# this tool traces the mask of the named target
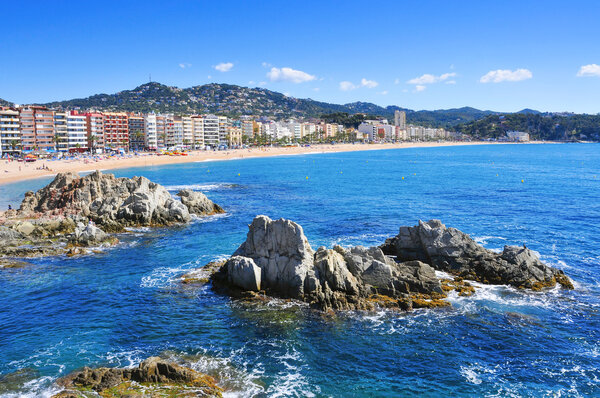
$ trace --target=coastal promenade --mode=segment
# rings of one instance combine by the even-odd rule
[[[494,143],[477,141],[478,142],[451,142],[411,143],[353,144],[319,144],[308,147],[276,147],[254,148],[220,151],[190,151],[187,156],[171,156],[148,153],[134,154],[116,157],[108,157],[100,156],[99,160],[83,157],[78,159],[62,160],[40,160],[30,163],[2,160],[0,162],[0,184],[55,175],[60,172],[83,172],[97,170],[107,170],[123,168],[165,165],[169,164],[262,157],[322,153],[374,150],[425,147],[433,147],[467,145],[486,145]]]

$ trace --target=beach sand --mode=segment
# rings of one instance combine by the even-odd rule
[[[97,160],[60,160],[52,161],[44,160],[28,163],[13,161],[0,160],[0,184],[55,175],[60,172],[83,172],[97,170],[108,170],[122,168],[153,166],[182,163],[218,160],[241,159],[259,157],[321,153],[359,151],[404,148],[491,144],[487,142],[433,142],[429,143],[338,144],[333,145],[329,144],[313,145],[309,147],[292,147],[254,148],[223,151],[190,151],[187,156],[171,156],[151,154],[141,154],[137,156],[125,157],[116,157]],[[49,169],[40,169],[45,166]]]

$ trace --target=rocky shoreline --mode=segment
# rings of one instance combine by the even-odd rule
[[[87,367],[63,377],[55,383],[64,389],[51,398],[84,398],[90,396],[115,397],[222,397],[223,389],[218,386],[216,380],[212,377],[180,365],[174,362],[155,357],[151,357],[143,361],[137,368],[109,368],[103,367],[94,369]]]
[[[148,226],[157,227],[188,223],[193,215],[202,216],[224,213],[224,210],[201,193],[189,190],[182,190],[177,195],[181,200],[174,199],[166,188],[143,177],[117,178],[111,174],[105,174],[98,171],[82,177],[72,173],[59,173],[50,184],[36,192],[27,192],[18,210],[9,210],[3,213],[0,219],[0,260],[7,266],[14,266],[20,263],[14,258],[37,257],[65,254],[72,256],[87,253],[89,247],[104,247],[116,244],[119,240],[112,234],[126,231],[127,228]]]
[[[506,246],[502,253],[496,253],[480,246],[466,234],[454,228],[448,228],[437,220],[422,222],[413,227],[401,227],[398,235],[388,239],[381,246],[367,248],[360,246],[345,248],[336,245],[331,250],[321,246],[315,251],[311,247],[300,225],[286,219],[272,220],[265,216],[257,216],[250,225],[246,240],[226,261],[193,271],[183,276],[182,281],[186,283],[205,283],[210,279],[216,291],[236,297],[268,296],[302,301],[319,310],[370,310],[380,307],[410,310],[414,308],[441,307],[448,306],[447,296],[450,291],[457,291],[459,295],[471,295],[475,290],[467,280],[472,280],[487,284],[503,284],[535,291],[560,285],[573,290],[572,282],[564,273],[541,262],[536,254],[525,247]],[[439,278],[435,271],[443,271],[453,278]]]

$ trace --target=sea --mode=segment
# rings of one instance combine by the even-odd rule
[[[312,154],[206,162],[114,170],[116,176],[144,176],[167,187],[173,195],[185,188],[201,191],[226,210],[226,214],[195,219],[188,225],[169,228],[139,228],[120,235],[118,246],[85,256],[29,259],[26,267],[0,269],[0,397],[48,397],[59,391],[54,380],[84,366],[134,366],[147,357],[156,355],[174,359],[217,378],[227,397],[481,397],[567,397],[600,396],[600,143],[455,146]],[[466,232],[487,249],[500,251],[506,245],[524,245],[536,251],[546,263],[563,270],[574,281],[575,291],[555,288],[541,292],[522,291],[506,286],[478,284],[472,297],[449,296],[451,307],[400,312],[393,311],[321,313],[294,302],[276,300],[267,304],[246,304],[215,293],[209,285],[196,287],[179,284],[180,275],[214,260],[227,259],[245,239],[251,219],[260,214],[299,222],[312,247],[339,245],[378,245],[398,233],[399,227],[433,219]],[[0,207],[17,206],[26,191],[44,187],[51,177],[0,186]]]

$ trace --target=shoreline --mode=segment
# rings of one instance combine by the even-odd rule
[[[393,144],[389,143],[379,144],[319,144],[308,147],[275,147],[239,149],[224,151],[190,151],[187,156],[171,156],[146,153],[137,156],[109,158],[95,161],[91,160],[40,160],[30,163],[0,160],[0,185],[53,176],[61,172],[72,172],[83,173],[98,170],[107,171],[126,168],[157,166],[186,163],[219,161],[266,157],[297,155],[394,149],[478,145],[513,145],[518,143],[474,141],[476,142],[437,142],[401,143]],[[550,142],[531,141],[523,144],[537,144]],[[42,165],[49,169],[39,169]]]

